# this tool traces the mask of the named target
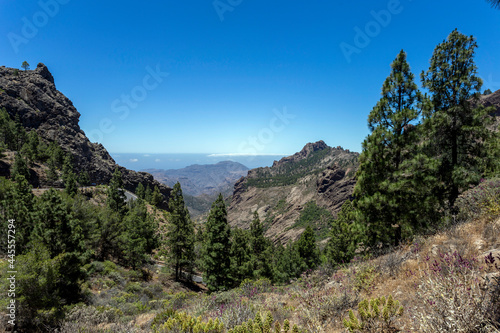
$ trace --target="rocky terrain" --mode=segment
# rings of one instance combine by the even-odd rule
[[[5,108],[12,117],[18,117],[23,126],[29,131],[34,129],[41,138],[47,142],[55,141],[67,152],[72,153],[77,171],[87,171],[93,184],[107,184],[116,168],[120,169],[124,183],[126,190],[134,191],[139,183],[153,187],[157,185],[166,200],[171,192],[169,187],[154,180],[152,175],[142,172],[137,172],[118,166],[105,148],[100,143],[91,143],[79,126],[79,120],[80,114],[69,99],[56,89],[53,76],[44,64],[39,63],[35,70],[21,71],[3,66],[0,67],[0,108]]]
[[[296,240],[305,228],[294,226],[306,204],[313,201],[320,207],[325,208],[335,216],[340,209],[344,201],[351,197],[355,182],[354,176],[357,165],[358,153],[353,153],[340,147],[334,148],[328,146],[322,141],[314,143],[309,143],[299,152],[293,155],[274,162],[272,167],[259,168],[250,170],[247,177],[241,178],[235,185],[232,200],[228,210],[228,218],[232,227],[248,228],[254,211],[258,211],[261,220],[265,221],[266,235],[275,241],[285,243],[289,240]]]

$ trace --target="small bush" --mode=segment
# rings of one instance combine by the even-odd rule
[[[482,274],[476,259],[463,258],[457,251],[453,253],[440,253],[434,261],[428,259],[427,269],[423,272],[425,277],[418,287],[417,295],[423,303],[418,310],[417,321],[422,332],[491,332],[491,328],[486,325],[488,321],[487,300],[487,290],[483,287],[480,275]]]
[[[397,318],[402,316],[404,311],[402,306],[400,306],[399,301],[395,301],[391,294],[387,299],[384,297],[376,298],[369,301],[365,299],[358,304],[358,314],[360,318],[358,319],[352,310],[349,310],[349,318],[343,320],[344,327],[350,332],[388,332],[396,329],[394,326],[394,322]]]

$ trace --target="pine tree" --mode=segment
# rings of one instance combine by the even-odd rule
[[[15,156],[14,163],[12,167],[11,176],[13,179],[18,175],[23,177],[27,180],[31,179],[30,178],[30,173],[25,160],[23,156],[18,151]]]
[[[184,269],[191,270],[195,259],[194,254],[194,244],[195,240],[194,225],[190,218],[189,213],[185,205],[180,183],[178,181],[174,186],[169,199],[169,207],[170,213],[168,217],[168,223],[166,237],[166,246],[168,249],[167,253],[169,258],[169,262],[174,266],[175,272],[175,279],[179,280]]]
[[[109,186],[107,192],[107,206],[113,211],[117,212],[121,214],[124,213],[125,207],[125,197],[123,187],[123,182],[121,177],[121,173],[118,168],[116,168],[110,181]]]
[[[253,219],[250,225],[250,240],[251,260],[255,278],[256,277],[263,276],[266,269],[266,264],[270,259],[265,257],[264,253],[268,246],[268,242],[264,235],[264,230],[256,210],[253,215]]]
[[[25,71],[29,69],[30,67],[29,63],[27,61],[23,61],[22,65],[21,66]]]
[[[231,270],[233,278],[234,285],[238,285],[246,278],[252,277],[253,271],[251,263],[251,252],[249,244],[250,242],[250,236],[248,231],[237,228],[232,229],[231,248]]]
[[[485,157],[484,144],[487,140],[489,133],[486,125],[488,121],[487,112],[483,106],[474,106],[478,98],[483,81],[477,75],[477,68],[474,62],[475,51],[477,44],[474,37],[463,35],[455,29],[444,41],[435,48],[429,70],[421,75],[423,86],[430,90],[433,108],[426,116],[425,125],[429,143],[429,155],[439,162],[437,175],[442,186],[439,196],[442,202],[446,202],[449,209],[453,211],[454,204],[459,194],[471,184],[478,182],[481,176],[481,159]]]
[[[305,230],[302,234],[297,242],[297,248],[300,256],[304,261],[308,269],[314,269],[319,263],[319,252],[316,243],[314,232],[310,225],[308,225]]]
[[[336,219],[332,220],[332,225],[330,231],[330,238],[325,249],[325,254],[328,260],[331,264],[336,265],[349,262],[354,256],[356,250],[361,243],[364,243],[365,230],[360,224],[356,222],[356,218],[354,208],[352,201],[347,200],[343,205]]]
[[[406,60],[406,53],[402,50],[391,65],[391,72],[385,81],[382,88],[382,97],[368,116],[368,125],[371,133],[363,143],[363,149],[360,159],[360,165],[356,175],[357,181],[354,192],[356,199],[355,205],[358,212],[360,223],[368,226],[369,243],[383,242],[388,243],[392,233],[391,225],[400,223],[404,220],[403,215],[409,211],[406,206],[412,201],[407,201],[406,189],[404,179],[406,161],[414,155],[418,142],[415,127],[423,108],[427,106],[426,100],[413,81],[414,77]]]
[[[65,191],[69,196],[73,197],[77,194],[78,190],[78,188],[75,174],[72,172],[71,172],[67,175],[66,176],[64,182],[65,187]]]
[[[226,289],[230,285],[231,279],[230,275],[231,263],[229,254],[231,249],[230,234],[230,229],[227,220],[227,213],[225,203],[221,193],[212,205],[206,225],[204,236],[203,258],[204,280],[207,284],[208,290],[213,291]]]
[[[139,183],[136,189],[135,193],[137,196],[139,198],[144,200],[145,198],[145,191],[144,187],[142,183]]]
[[[121,235],[121,242],[123,257],[125,263],[135,269],[141,267],[147,260],[153,249],[157,248],[158,244],[158,239],[157,232],[158,226],[153,216],[148,213],[147,208],[144,201],[136,201],[131,204],[131,208],[123,219],[124,229]]]
[[[153,206],[157,206],[162,202],[163,198],[162,194],[161,194],[159,189],[157,185],[155,185],[154,190],[151,196],[151,203]]]

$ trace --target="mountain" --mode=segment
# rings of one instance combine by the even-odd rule
[[[79,120],[80,114],[69,99],[56,89],[53,76],[44,64],[39,63],[35,70],[21,71],[3,66],[0,67],[0,108],[5,108],[12,118],[18,118],[27,131],[35,130],[41,139],[48,142],[56,142],[65,151],[72,154],[77,172],[86,171],[89,175],[92,183],[107,185],[116,167],[121,171],[124,185],[127,190],[134,191],[139,183],[153,187],[158,186],[164,198],[168,198],[171,189],[163,184],[155,181],[152,175],[142,172],[136,172],[117,165],[105,148],[100,144],[91,142],[79,126]],[[36,185],[44,186],[42,178],[41,183]]]
[[[176,182],[180,182],[184,193],[193,196],[198,196],[204,194],[210,195],[225,191],[228,186],[232,187],[239,178],[246,175],[249,169],[242,164],[230,161],[223,161],[216,164],[212,164],[200,165],[196,164],[180,169],[160,170],[162,169],[149,169],[143,170],[153,175],[155,179],[167,185],[172,187]]]
[[[233,188],[236,181],[242,177],[247,175],[249,169],[241,163],[230,161],[224,161],[214,164],[199,165],[197,164],[180,169],[160,170],[162,169],[148,169],[144,170],[153,175],[155,179],[171,187],[178,181],[181,185],[186,205],[190,212],[191,217],[196,220],[203,221],[211,207],[211,204],[216,200],[219,193],[222,193],[225,198],[232,195]]]
[[[228,218],[232,227],[248,228],[254,211],[257,211],[266,228],[266,236],[277,242],[285,243],[289,240],[294,240],[298,238],[306,226],[298,220],[307,220],[304,216],[306,211],[314,221],[316,233],[324,236],[328,228],[327,216],[336,216],[344,201],[351,197],[355,182],[354,176],[358,163],[359,154],[351,152],[340,147],[334,148],[328,146],[322,140],[315,143],[309,143],[299,152],[275,162],[272,167],[259,168],[250,170],[247,176],[240,179],[235,185],[231,203],[228,209]]]

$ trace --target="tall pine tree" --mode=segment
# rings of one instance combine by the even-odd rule
[[[224,290],[230,285],[231,281],[230,273],[231,269],[230,251],[231,249],[230,234],[231,234],[227,219],[227,212],[224,200],[221,193],[212,205],[206,225],[206,229],[204,235],[203,260],[203,268],[204,272],[203,279],[210,291]]]
[[[414,155],[417,142],[415,127],[422,110],[426,104],[425,99],[414,82],[414,78],[406,59],[406,53],[402,50],[391,65],[391,72],[385,81],[382,88],[382,97],[368,116],[368,125],[372,133],[363,141],[363,151],[360,157],[360,164],[357,174],[357,181],[354,192],[356,197],[356,206],[361,223],[368,226],[368,240],[371,244],[378,242],[389,243],[392,233],[391,225],[400,223],[404,220],[403,215],[407,213],[407,195],[402,180],[404,162]]]
[[[484,107],[475,105],[480,93],[482,81],[477,75],[477,68],[474,62],[474,56],[477,45],[474,37],[462,34],[455,29],[444,41],[435,48],[428,71],[421,74],[423,86],[429,90],[431,94],[433,109],[426,115],[425,128],[428,134],[429,150],[428,154],[439,162],[437,175],[442,186],[439,196],[442,202],[447,204],[448,208],[453,210],[454,204],[460,193],[472,183],[477,183],[481,176],[481,162],[485,155],[484,144],[487,140],[489,133],[486,125],[488,121],[487,113]]]
[[[194,254],[194,246],[195,240],[194,225],[190,218],[189,213],[185,205],[180,183],[178,181],[174,186],[169,201],[170,214],[168,220],[169,223],[167,227],[166,240],[167,253],[169,258],[170,263],[174,266],[175,272],[175,279],[178,280],[181,278],[182,271],[186,269],[190,271],[193,265],[195,259]]]

